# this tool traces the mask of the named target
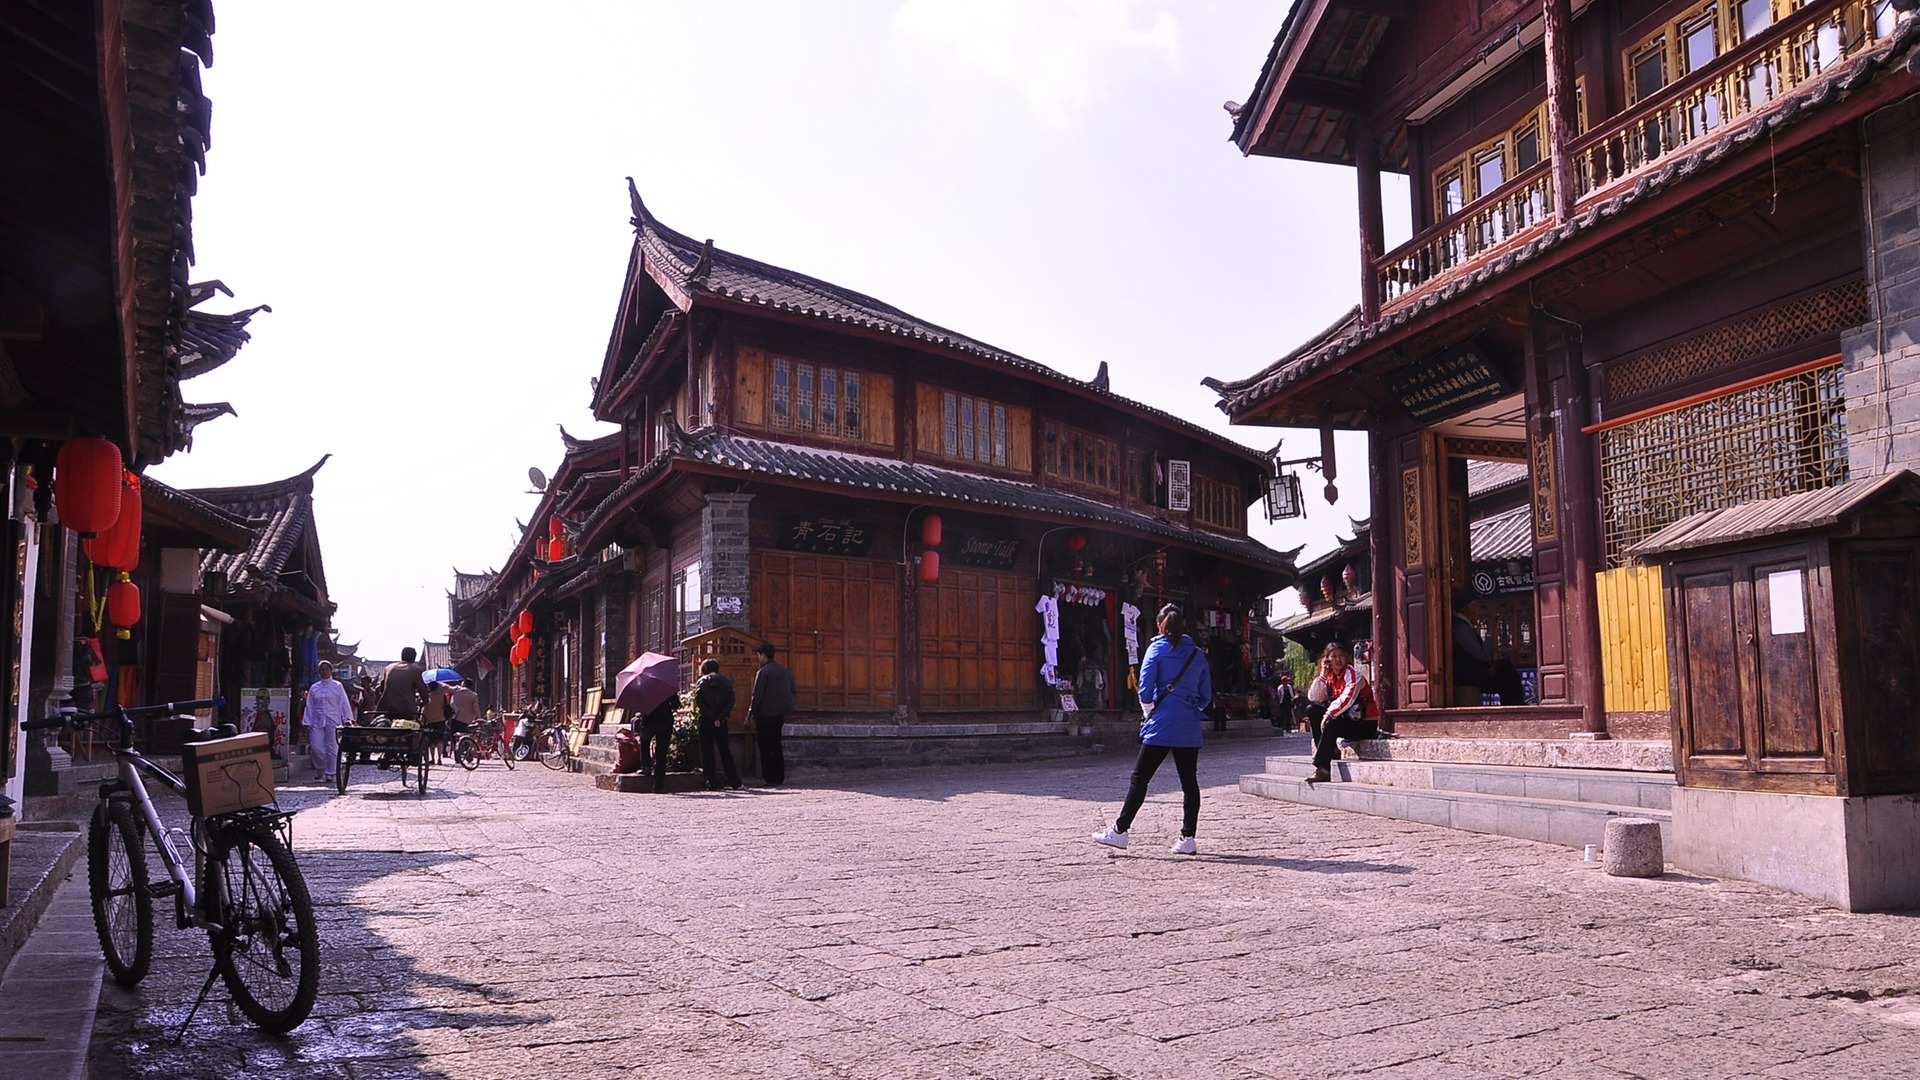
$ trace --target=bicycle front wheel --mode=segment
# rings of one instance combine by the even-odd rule
[[[472,735],[461,735],[454,744],[453,755],[455,762],[468,771],[477,769],[479,762],[477,742]]]
[[[567,771],[569,766],[567,745],[563,736],[552,730],[548,730],[539,737],[535,745],[536,756],[550,769],[558,771]]]
[[[206,903],[215,923],[209,929],[216,967],[237,1006],[262,1030],[275,1034],[292,1030],[308,1017],[317,996],[320,952],[310,894],[293,856],[270,828],[256,825],[236,831],[225,851],[209,859],[206,866]]]
[[[107,799],[96,807],[88,831],[89,888],[93,917],[107,966],[117,982],[124,986],[134,986],[146,976],[151,962],[154,932],[142,825],[125,799]]]

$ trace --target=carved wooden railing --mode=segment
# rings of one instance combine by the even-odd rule
[[[1476,262],[1479,258],[1548,223],[1553,202],[1550,164],[1544,161],[1523,172],[1491,194],[1474,201],[1376,263],[1383,305],[1392,305],[1453,270]]]
[[[1826,0],[1800,8],[1697,72],[1651,96],[1570,144],[1577,204],[1602,196],[1679,150],[1748,121],[1800,87],[1827,74],[1891,34],[1896,13],[1886,0]],[[1552,222],[1552,181],[1550,164],[1543,161],[1411,239],[1374,263],[1383,307],[1391,309],[1475,267]]]

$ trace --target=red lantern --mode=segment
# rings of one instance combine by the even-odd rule
[[[96,438],[74,438],[63,444],[57,458],[54,493],[57,508],[63,524],[86,537],[95,536],[113,525],[120,513],[124,470],[119,447],[110,441]]]
[[[1344,568],[1342,572],[1342,580],[1349,588],[1354,587],[1357,583],[1358,575],[1356,567],[1354,563],[1348,563]]]
[[[513,648],[511,656],[513,664],[518,665],[524,663],[530,655],[531,647],[531,638],[522,638]]]
[[[930,583],[937,582],[939,575],[940,560],[938,551],[928,551],[922,554],[919,569],[919,577],[922,582]]]
[[[88,558],[98,566],[124,571],[136,569],[139,565],[142,513],[142,501],[139,478],[130,473],[124,473],[119,515],[114,524],[96,536],[81,541]]]
[[[516,625],[523,637],[532,633],[534,624],[533,616],[529,610],[524,610],[519,614]]]
[[[564,537],[554,536],[547,545],[547,555],[548,561],[560,561],[566,557],[567,548]]]
[[[549,531],[549,535],[556,538],[560,537],[564,535],[564,526],[562,520],[556,515],[550,516]]]
[[[1322,594],[1331,600],[1335,594],[1335,588],[1333,579],[1331,575],[1327,575],[1322,578],[1320,584],[1320,589]]]
[[[110,587],[107,597],[108,619],[118,628],[117,636],[122,639],[130,638],[129,628],[138,623],[141,617],[141,601],[138,587],[130,581],[127,574],[123,572],[117,582]]]
[[[1223,574],[1216,577],[1216,583],[1219,588],[1223,590],[1227,588],[1231,585],[1231,579],[1229,575]]]
[[[1084,534],[1078,533],[1074,533],[1068,537],[1066,545],[1070,551],[1077,553],[1085,548],[1087,544],[1087,540]]]
[[[925,547],[936,548],[941,544],[943,532],[943,522],[938,514],[927,514],[923,520],[921,539]]]

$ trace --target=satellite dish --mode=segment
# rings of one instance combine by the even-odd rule
[[[531,484],[535,492],[544,492],[548,483],[547,479],[542,471],[537,467],[529,467],[528,476]]]

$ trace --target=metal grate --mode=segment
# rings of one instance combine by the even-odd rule
[[[1602,523],[1608,567],[1624,564],[1623,551],[1661,528],[1689,514],[1838,485],[1847,479],[1845,408],[1839,362],[1609,429],[1600,435]]]

